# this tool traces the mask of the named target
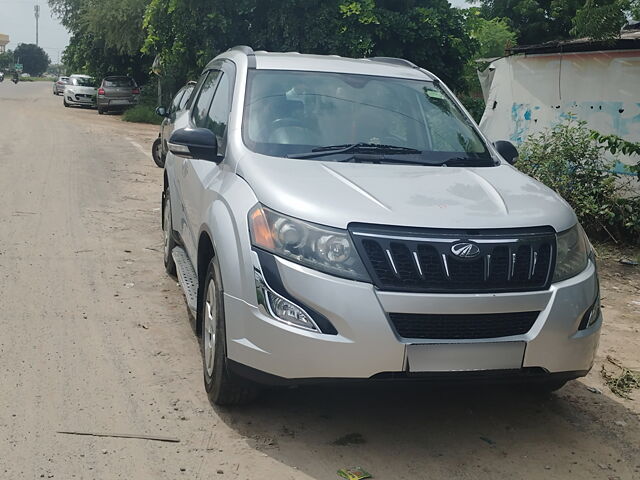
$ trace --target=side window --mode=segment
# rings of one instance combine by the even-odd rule
[[[210,71],[203,83],[196,101],[193,107],[192,114],[192,118],[193,122],[197,127],[208,128],[208,113],[211,102],[215,92],[215,88],[217,80],[221,72],[219,71]]]
[[[181,102],[184,95],[184,90],[180,90],[176,95],[173,100],[170,107],[169,112],[172,113],[178,110],[179,110],[179,106]]]
[[[218,142],[222,149],[224,148],[223,141],[229,117],[231,102],[231,97],[229,76],[222,73],[216,89],[212,104],[209,110],[206,128],[208,128],[213,131],[217,138]]]
[[[178,107],[180,111],[181,110],[185,108],[191,96],[194,89],[194,88],[195,87],[191,86],[186,88],[184,94],[181,99]]]

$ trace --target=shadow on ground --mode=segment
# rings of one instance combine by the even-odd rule
[[[591,393],[580,381],[573,381],[556,394],[537,396],[513,389],[476,386],[472,388],[434,387],[404,384],[357,387],[311,387],[269,391],[257,404],[232,410],[219,410],[222,419],[246,438],[252,447],[317,479],[338,478],[335,473],[340,467],[363,466],[378,479],[487,478],[592,478],[613,479],[640,478],[640,427],[637,416],[621,404],[602,395]]]

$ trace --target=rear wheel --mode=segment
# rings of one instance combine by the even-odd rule
[[[165,157],[162,151],[162,141],[159,136],[154,142],[152,146],[152,156],[155,163],[159,168],[164,168],[165,162]]]
[[[166,272],[170,275],[175,276],[176,274],[176,266],[172,254],[172,250],[176,245],[174,237],[172,225],[171,204],[169,191],[168,189],[164,192],[163,199],[163,216],[164,254],[164,263]]]
[[[101,115],[105,112],[104,111],[102,108],[98,106],[97,109],[99,115]]]
[[[222,282],[216,257],[213,257],[209,264],[204,283],[201,290],[200,310],[202,330],[201,341],[205,389],[211,402],[223,406],[240,405],[248,403],[255,399],[259,391],[256,385],[235,375],[228,369],[226,343],[226,328],[222,291]]]

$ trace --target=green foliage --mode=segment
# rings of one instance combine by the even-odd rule
[[[638,181],[640,181],[640,143],[629,142],[616,135],[605,135],[593,130],[591,132],[591,138],[596,141],[599,145],[603,146],[607,151],[614,155],[618,153],[629,156],[636,156],[639,158],[637,163],[627,167],[631,172],[637,174]]]
[[[588,37],[594,40],[609,40],[619,36],[619,32],[626,22],[626,11],[630,5],[627,0],[586,0],[584,6],[578,9],[575,16],[572,21],[573,25],[571,33],[578,37]]]
[[[498,18],[486,19],[482,17],[480,9],[475,6],[467,10],[467,27],[470,33],[470,36],[478,41],[479,47],[477,53],[477,58],[486,58],[499,57],[504,55],[507,48],[516,44],[517,38],[516,32],[513,31],[507,18]]]
[[[162,122],[162,118],[157,115],[155,111],[154,107],[146,104],[141,104],[133,107],[125,111],[122,116],[122,120],[127,122],[144,123],[154,124],[158,125]]]
[[[39,76],[45,72],[50,62],[49,56],[47,54],[42,48],[34,44],[19,44],[13,52],[13,55],[16,63],[21,63],[23,66],[23,71],[35,77]]]
[[[10,49],[5,52],[0,54],[0,71],[8,70],[13,67],[14,63],[14,58],[13,53]]]
[[[94,0],[49,0],[49,4],[53,12],[60,18],[61,22],[72,34],[69,44],[63,55],[63,61],[67,68],[66,73],[85,73],[100,78],[110,74],[129,74],[140,83],[145,83],[152,59],[140,53],[144,36],[142,25],[147,0],[102,0],[98,3]]]
[[[464,17],[459,10],[451,8],[447,0],[326,0],[318,3],[305,0],[151,0],[145,14],[144,24],[147,34],[143,51],[150,55],[160,54],[166,73],[179,78],[178,84],[195,77],[212,57],[234,45],[245,44],[257,49],[351,56],[393,56],[405,58],[433,71],[454,88],[463,88],[462,72],[465,62],[475,54],[476,42],[467,35]]]
[[[606,147],[594,140],[591,132],[583,121],[569,120],[564,123],[535,135],[530,136],[521,147],[518,168],[525,173],[537,179],[559,193],[574,209],[585,230],[595,238],[611,237],[617,241],[625,239],[636,242],[640,241],[640,196],[634,196],[628,185],[612,171],[616,160],[608,158],[612,152]]]
[[[485,107],[485,103],[482,97],[471,96],[464,94],[462,95],[458,95],[458,97],[461,102],[471,115],[478,124],[484,112]]]
[[[507,18],[510,25],[518,34],[518,44],[538,44],[553,40],[567,39],[573,37],[590,37],[597,40],[609,39],[618,35],[626,17],[631,17],[640,14],[640,0],[479,0],[482,16],[487,19],[500,18]]]

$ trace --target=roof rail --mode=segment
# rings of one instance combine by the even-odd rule
[[[400,66],[407,66],[412,68],[419,69],[420,67],[406,59],[391,57],[372,57],[367,60],[378,62],[392,64]]]
[[[238,45],[230,48],[229,50],[233,50],[240,51],[246,54],[247,55],[254,55],[254,51],[250,46],[242,45]]]

